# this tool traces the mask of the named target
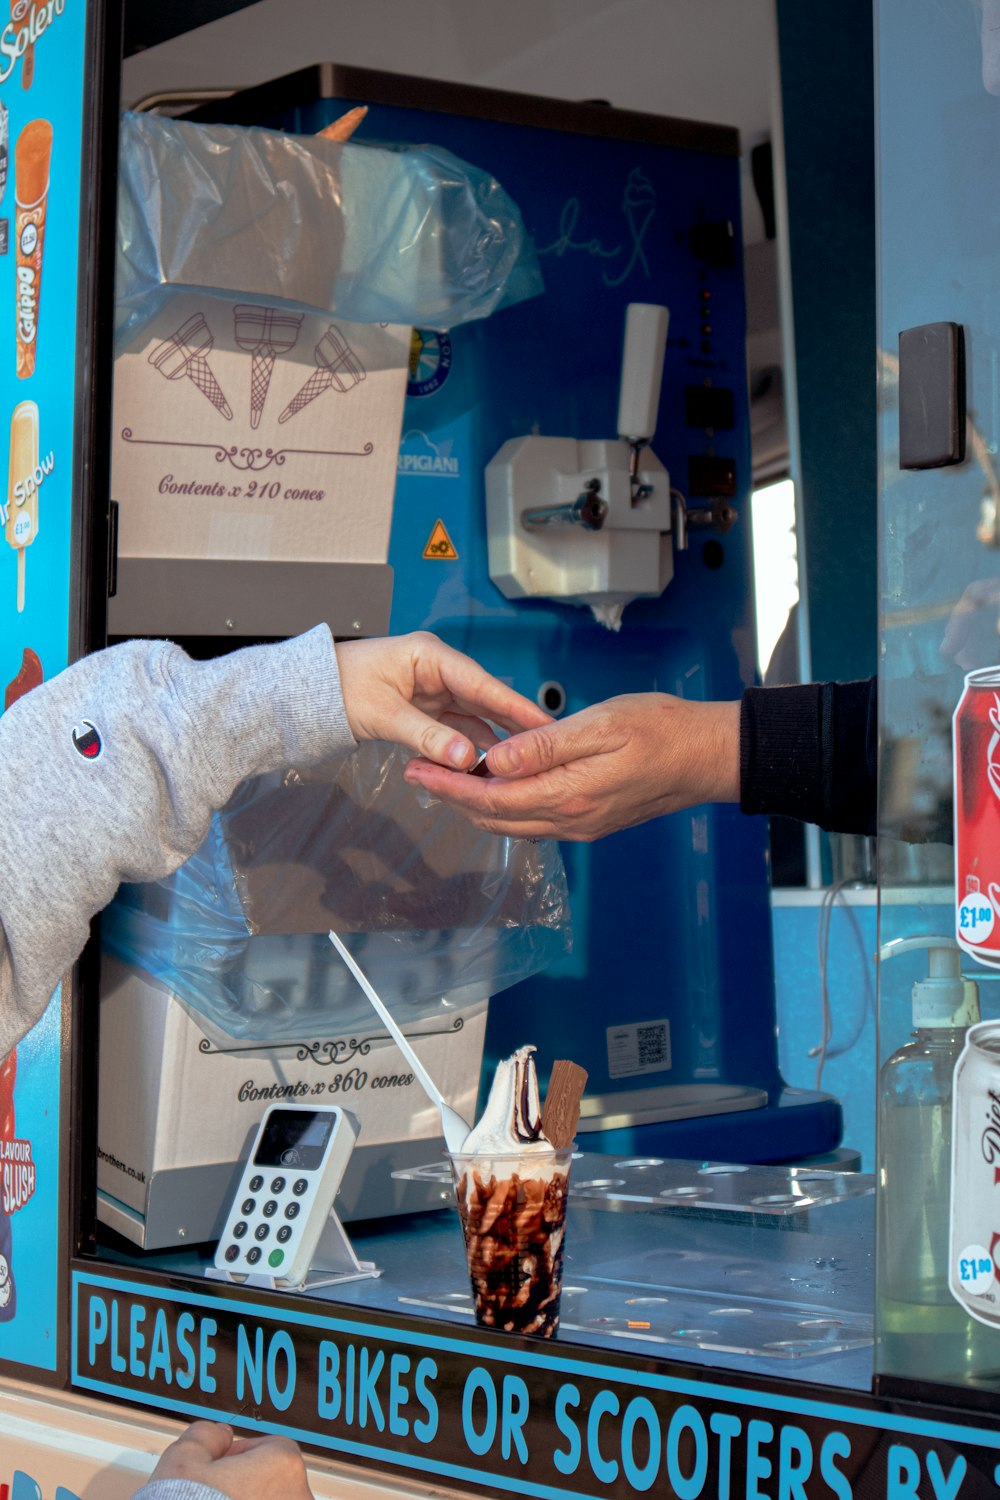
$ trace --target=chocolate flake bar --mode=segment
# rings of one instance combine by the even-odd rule
[[[588,1075],[585,1069],[569,1060],[558,1060],[553,1063],[542,1114],[542,1131],[555,1149],[564,1149],[573,1143],[579,1117],[581,1102]]]

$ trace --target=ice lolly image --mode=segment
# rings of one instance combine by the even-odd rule
[[[365,379],[366,371],[337,326],[331,324],[315,347],[314,356],[316,368],[279,416],[279,423],[284,423],[301,411],[323,392],[332,386],[341,393],[346,392]]]
[[[38,406],[32,401],[19,402],[12,412],[10,428],[6,539],[17,552],[17,610],[23,612],[25,604],[25,550],[34,540],[38,531],[38,487],[34,477],[39,464],[39,427]]]
[[[149,355],[149,362],[168,380],[190,379],[226,420],[232,420],[233,412],[208,362],[208,357],[214,346],[214,339],[202,313],[196,313],[189,318],[166,339],[157,345]]]
[[[275,308],[251,304],[238,304],[234,309],[234,328],[237,344],[243,350],[251,354],[251,396],[250,400],[251,428],[256,429],[260,423],[276,358],[291,351],[297,340],[303,316],[279,311]]]
[[[499,1064],[485,1110],[459,1152],[449,1153],[458,1207],[464,1237],[476,1319],[483,1326],[551,1338],[558,1328],[569,1174],[585,1072],[572,1064],[560,1063],[546,1100],[554,1138],[547,1136],[540,1102],[533,1047],[527,1045]]]
[[[4,697],[4,710],[8,709],[17,700],[41,684],[44,679],[42,664],[36,652],[29,647],[24,647],[22,651],[22,661],[18,673],[6,686]]]
[[[35,370],[42,264],[53,131],[49,120],[37,119],[28,122],[20,132],[14,150],[16,273],[16,373],[19,378],[29,378]]]

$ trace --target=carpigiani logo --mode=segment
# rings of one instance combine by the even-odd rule
[[[453,440],[449,438],[436,443],[423,431],[412,429],[403,436],[397,462],[397,470],[400,475],[417,475],[433,477],[460,478],[459,458],[452,452]]]
[[[23,83],[25,88],[29,87],[32,79],[34,62],[33,50],[36,43],[57,17],[64,13],[67,0],[16,0],[11,9],[11,19],[0,35],[0,84],[10,77],[18,61],[23,59]]]

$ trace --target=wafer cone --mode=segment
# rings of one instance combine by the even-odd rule
[[[325,390],[332,386],[342,393],[347,392],[366,378],[366,370],[337,325],[331,324],[316,345],[314,355],[317,367],[279,416],[279,423],[284,423],[299,412]]]
[[[214,347],[214,339],[202,314],[196,313],[152,350],[148,360],[167,380],[190,379],[226,420],[232,420],[233,412],[208,362],[208,355]]]
[[[234,309],[234,330],[237,343],[242,350],[251,353],[251,391],[250,402],[251,428],[256,429],[260,423],[275,363],[278,356],[290,352],[297,340],[302,321],[302,315],[283,312],[271,307],[254,304],[238,304]]]
[[[317,133],[319,137],[339,142],[347,141],[361,123],[368,111],[368,106],[360,106],[351,109],[337,119],[326,126]]]
[[[279,417],[279,423],[284,423],[306,407],[333,383],[332,376],[328,370],[314,370],[305,383],[287,405]]]

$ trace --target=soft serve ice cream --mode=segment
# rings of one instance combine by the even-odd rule
[[[498,1064],[486,1107],[478,1123],[470,1132],[463,1146],[463,1154],[474,1153],[480,1156],[551,1153],[552,1147],[542,1128],[542,1116],[533,1046],[525,1046]]]
[[[452,1157],[459,1211],[465,1239],[477,1319],[481,1325],[550,1337],[558,1326],[563,1248],[571,1143],[556,1147],[544,1130],[533,1047],[527,1045],[499,1064],[484,1113],[465,1141],[462,1152]]]

